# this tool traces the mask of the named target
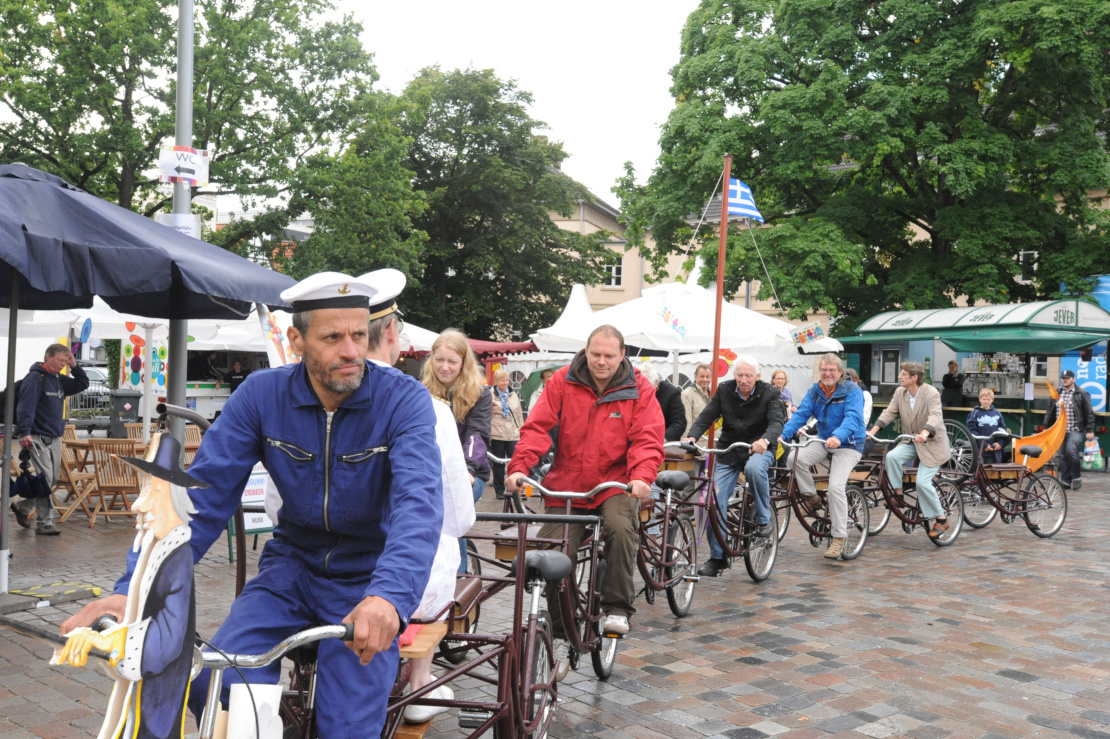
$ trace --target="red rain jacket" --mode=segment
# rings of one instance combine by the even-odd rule
[[[536,407],[529,413],[507,473],[527,473],[551,447],[550,431],[558,425],[555,460],[543,482],[544,486],[555,491],[585,492],[604,482],[628,483],[635,478],[651,485],[663,460],[664,419],[652,385],[624,359],[613,381],[599,396],[590,380],[584,351],[580,351],[570,365],[557,371],[547,383]],[[575,508],[595,508],[612,495],[623,494],[618,490],[606,490],[588,501],[575,501]],[[552,506],[564,506],[564,499],[546,499],[545,503]]]

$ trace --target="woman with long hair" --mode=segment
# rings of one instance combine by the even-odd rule
[[[442,331],[433,343],[431,353],[424,366],[422,380],[433,396],[443,399],[450,404],[457,427],[473,489],[474,503],[480,499],[491,474],[487,452],[490,442],[492,407],[489,402],[482,402],[485,391],[477,360],[463,333],[457,329],[450,328]],[[466,540],[460,537],[461,563],[458,571],[466,573]]]

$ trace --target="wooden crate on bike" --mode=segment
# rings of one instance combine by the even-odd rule
[[[510,561],[517,556],[518,534],[517,528],[514,526],[498,532],[495,536],[495,558],[501,561]],[[538,545],[533,540],[539,537],[540,524],[527,526],[527,541],[526,549],[531,550],[537,549]]]
[[[698,460],[694,455],[687,453],[680,449],[667,448],[665,451],[665,458],[658,471],[678,470],[686,472],[696,472],[698,468]]]
[[[1005,479],[1017,479],[1022,470],[1025,469],[1023,465],[1017,464],[984,465],[984,471],[988,479],[998,480]]]

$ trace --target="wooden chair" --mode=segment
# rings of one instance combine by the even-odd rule
[[[185,427],[185,441],[183,447],[183,468],[188,469],[192,462],[201,444],[202,436],[200,429],[196,424],[187,424]]]
[[[145,457],[145,445],[143,442],[143,435],[144,423],[126,423],[124,424],[128,440],[134,442],[134,450],[132,456],[141,457]]]
[[[78,467],[78,455],[75,449],[68,447],[63,441],[63,453],[59,478],[53,490],[55,496],[62,492],[66,493],[60,501],[55,497],[55,507],[60,515],[59,522],[65,522],[79,506],[92,519],[93,513],[88,506],[88,498],[97,488],[95,473],[85,471]]]
[[[90,439],[89,443],[94,467],[96,485],[95,496],[98,502],[91,514],[89,526],[94,526],[97,515],[103,515],[110,521],[112,515],[135,515],[131,510],[131,505],[134,501],[130,496],[138,497],[141,489],[141,480],[139,471],[127,463],[120,461],[117,457],[132,457],[136,455],[134,441],[118,439]]]

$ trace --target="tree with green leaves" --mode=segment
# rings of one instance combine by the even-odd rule
[[[170,197],[153,176],[160,148],[174,143],[177,0],[0,0],[0,162],[20,162],[52,172],[104,199],[149,215],[166,207]],[[210,172],[217,192],[257,202],[283,195],[291,189],[296,169],[308,158],[333,147],[351,125],[376,74],[360,41],[361,26],[350,19],[324,20],[334,7],[329,0],[198,0],[196,17],[193,146],[213,151]],[[276,232],[289,220],[279,207],[248,228],[243,224],[223,236],[234,241],[264,228]]]
[[[561,311],[574,283],[597,283],[613,253],[603,246],[607,234],[582,235],[557,228],[548,213],[571,214],[579,197],[590,197],[584,188],[557,170],[566,155],[561,146],[536,133],[546,126],[528,115],[531,95],[496,76],[492,70],[459,70],[447,72],[431,67],[422,71],[400,95],[403,108],[402,131],[411,141],[408,158],[415,189],[423,194],[428,206],[413,222],[428,238],[422,258],[423,268],[407,294],[406,311],[415,322],[437,327],[456,325],[474,336],[510,339],[551,324]]]
[[[959,299],[1004,303],[1059,295],[1061,283],[1081,294],[1092,286],[1089,276],[1105,271],[1110,248],[1110,214],[1090,195],[1110,183],[1110,3],[1094,0],[703,0],[684,26],[680,61],[672,71],[675,106],[662,132],[660,162],[645,186],[637,184],[631,167],[618,185],[632,241],[646,249],[648,232],[657,244],[657,263],[695,238],[703,243],[709,277],[715,277],[717,247],[711,223],[693,235],[694,224],[719,177],[725,153],[733,154],[733,177],[747,181],[770,228],[754,230],[783,307],[797,318],[812,310],[828,310],[842,335],[880,310],[944,307]],[[726,281],[730,294],[745,280],[762,280],[761,298],[773,297],[750,236],[734,227],[729,235]]]

